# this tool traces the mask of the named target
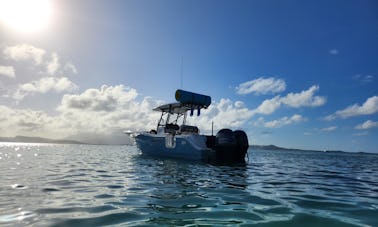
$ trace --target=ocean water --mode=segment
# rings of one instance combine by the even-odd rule
[[[216,166],[199,162],[195,163],[176,160],[167,160],[141,156],[135,146],[104,146],[0,143],[0,226],[102,226],[106,225],[119,226],[195,226],[199,225],[210,226],[254,226],[378,226],[378,155],[338,153],[249,150],[249,158],[246,166]]]

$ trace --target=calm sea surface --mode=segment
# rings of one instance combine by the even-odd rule
[[[104,146],[0,143],[0,226],[100,226],[104,225],[127,226],[141,225],[160,226],[185,225],[189,226],[204,225],[304,226],[378,226],[378,155],[312,152],[249,150],[248,164],[243,167],[217,166],[201,163],[193,163],[177,160],[165,160],[141,156],[134,146]]]

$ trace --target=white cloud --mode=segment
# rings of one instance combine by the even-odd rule
[[[76,66],[69,62],[65,64],[64,68],[65,70],[74,74],[77,74],[78,72]]]
[[[58,70],[60,67],[59,59],[57,53],[55,53],[55,52],[51,54],[51,60],[48,62],[46,64],[47,73],[50,75],[54,75]]]
[[[0,65],[0,75],[7,76],[5,77],[15,78],[15,71],[13,67],[11,66],[4,66]]]
[[[52,91],[59,93],[64,92],[70,92],[74,91],[78,89],[78,86],[68,79],[69,78],[64,77],[60,78],[52,77],[44,77],[39,80],[31,82],[32,83],[26,83],[21,85],[20,84],[18,90],[16,92],[13,96],[16,100],[22,100],[26,95],[36,93],[46,93]]]
[[[362,75],[358,74],[352,77],[353,79],[362,83],[369,83],[373,81],[374,80],[374,76],[372,75]]]
[[[63,121],[69,123],[71,133],[77,133],[78,137],[88,141],[88,136],[100,143],[99,138],[108,137],[118,141],[118,143],[127,142],[127,137],[121,132],[125,130],[146,130],[155,129],[160,114],[151,110],[163,102],[149,97],[144,97],[141,101],[137,101],[138,94],[136,90],[123,85],[113,86],[102,85],[100,89],[89,89],[78,95],[65,95],[62,99],[61,105],[57,108]]]
[[[6,58],[8,58],[16,61],[33,60],[35,64],[39,65],[43,63],[43,58],[46,52],[45,50],[38,48],[28,44],[18,44],[18,45],[6,47],[3,52]]]
[[[319,86],[314,85],[307,90],[303,91],[299,93],[290,93],[285,96],[285,97],[281,98],[281,102],[286,105],[292,107],[296,108],[305,106],[306,107],[315,107],[324,105],[326,101],[326,98],[321,96],[314,96],[315,93],[319,90]]]
[[[218,130],[222,128],[231,128],[236,129],[242,127],[248,119],[249,120],[253,115],[253,111],[246,108],[244,103],[240,101],[233,102],[229,99],[222,99],[218,102],[214,102],[210,105],[208,109],[202,111],[200,117],[195,116],[187,118],[189,124],[191,123],[199,126],[199,128],[204,130],[208,133],[211,129],[211,123],[214,122],[214,130]]]
[[[73,109],[91,111],[114,111],[120,106],[129,105],[130,101],[135,99],[137,97],[137,93],[135,89],[124,87],[123,85],[113,86],[108,86],[104,85],[99,89],[89,89],[78,95],[64,95],[61,104],[60,109]]]
[[[61,103],[57,109],[59,114],[52,116],[42,111],[38,111],[27,109],[12,109],[8,107],[0,105],[0,128],[5,129],[0,131],[0,136],[28,135],[55,138],[62,138],[75,135],[77,140],[84,140],[92,142],[104,142],[101,138],[116,140],[121,143],[129,139],[121,132],[126,129],[137,130],[149,130],[156,127],[157,121],[160,114],[151,110],[162,102],[147,96],[140,101],[136,101],[137,93],[135,89],[120,85],[118,86],[103,86],[99,89],[89,89],[78,95],[65,95]],[[39,86],[28,86],[24,89],[34,91]]]
[[[343,118],[343,119],[356,116],[366,115],[370,115],[378,112],[378,96],[373,96],[369,98],[368,98],[361,106],[357,104],[352,105],[342,110],[339,110],[332,114],[326,117],[325,116],[325,120],[329,120],[327,121],[333,120],[337,118]]]
[[[112,131],[115,129],[148,130],[156,127],[159,113],[151,111],[153,108],[161,104],[161,101],[155,100],[149,97],[145,97],[140,103],[136,99],[138,95],[136,90],[132,88],[126,87],[124,85],[110,86],[103,85],[100,89],[91,88],[78,95],[64,95],[61,103],[57,109],[68,121],[75,125],[75,129],[86,132],[101,132]],[[96,122],[92,120],[96,118]]]
[[[271,99],[264,100],[254,111],[256,113],[262,114],[266,114],[266,115],[270,114],[274,112],[278,109],[280,108],[281,104],[282,104],[281,99],[279,96],[277,96]]]
[[[294,108],[307,107],[315,107],[323,105],[326,103],[326,98],[322,96],[315,96],[315,93],[319,90],[319,86],[314,85],[307,90],[303,91],[299,93],[290,93],[283,97],[277,96],[271,99],[264,100],[254,111],[254,113],[265,114],[270,114],[274,112],[278,109],[283,105]]]
[[[364,130],[375,128],[377,128],[378,127],[378,123],[377,121],[375,122],[371,120],[368,120],[363,123],[356,126],[355,129]]]
[[[339,54],[339,50],[334,48],[335,49],[330,49],[329,52],[329,54],[334,55],[338,55]]]
[[[294,116],[288,117],[286,116],[276,120],[268,121],[266,122],[261,116],[256,123],[256,125],[261,126],[268,128],[279,128],[288,125],[292,124],[306,121],[307,119],[301,115],[297,114],[292,115]]]
[[[28,109],[12,109],[6,106],[0,106],[0,110],[1,114],[0,119],[0,128],[5,129],[1,132],[0,136],[28,135],[42,136],[46,136],[46,134],[39,134],[48,132],[50,126],[53,127],[57,122],[54,117],[49,116],[45,113],[41,111],[37,111]],[[59,129],[54,127],[54,132]]]
[[[337,126],[332,126],[328,127],[320,129],[320,131],[326,132],[335,131],[337,128]]]
[[[284,80],[280,79],[276,79],[272,77],[266,78],[260,77],[260,78],[242,83],[237,86],[236,89],[238,94],[244,94],[255,93],[256,95],[265,94],[272,94],[282,92],[286,89],[286,84]]]
[[[240,101],[236,101],[234,105],[235,105],[236,108],[241,108],[245,107],[245,106],[244,102]]]
[[[366,136],[370,133],[367,131],[361,131],[357,133],[354,133],[351,135],[356,136],[362,136],[360,137],[365,136]]]
[[[58,53],[54,52],[50,53],[43,49],[34,46],[29,44],[19,44],[12,46],[8,46],[4,48],[3,53],[5,58],[14,60],[15,61],[28,61],[28,60],[32,61],[35,65],[43,67],[44,72],[51,76],[63,73],[70,74],[77,74],[77,69],[75,65],[69,62],[62,64]],[[40,72],[30,72],[36,74],[40,74]]]

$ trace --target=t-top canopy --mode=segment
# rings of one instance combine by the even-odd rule
[[[211,97],[209,96],[195,93],[178,89],[175,93],[175,97],[178,102],[185,104],[191,105],[191,106],[195,105],[201,107],[207,108],[211,103]]]
[[[173,103],[167,104],[157,107],[152,110],[165,113],[174,114],[183,114],[190,110],[191,117],[193,114],[194,110],[197,110],[197,114],[199,117],[200,113],[200,109],[205,108],[207,108],[211,103],[211,97],[209,96],[194,93],[178,89],[175,94],[175,97],[178,102],[177,103]]]
[[[194,105],[190,105],[179,103],[172,103],[168,104],[162,105],[153,109],[155,111],[164,112],[172,114],[183,114],[188,111],[193,111],[191,110],[198,109],[196,110],[203,108],[202,106]]]

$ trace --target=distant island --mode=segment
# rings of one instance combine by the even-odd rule
[[[44,143],[65,144],[76,144],[97,145],[131,145],[130,141],[128,141],[126,136],[124,143],[120,143],[116,141],[112,141],[107,138],[100,137],[96,138],[87,138],[83,140],[68,139],[52,139],[41,137],[20,136],[17,136],[13,137],[0,137],[0,142],[6,142],[27,143]]]
[[[290,148],[279,147],[274,145],[250,145],[250,148],[258,150],[265,150],[282,151],[308,151],[325,152],[332,152],[336,153],[344,152],[346,151],[336,150],[322,150],[324,151],[316,150],[308,150],[304,149]]]
[[[11,142],[30,143],[46,143],[65,144],[87,144],[82,142],[73,140],[66,140],[62,139],[62,140],[51,139],[39,137],[34,137],[20,136],[16,136],[14,137],[0,137],[0,142]]]
[[[44,143],[65,144],[77,144],[98,145],[110,145],[108,144],[92,143],[66,139],[51,139],[39,137],[17,136],[13,137],[0,137],[0,142],[7,142],[28,143]],[[337,153],[345,152],[346,151],[336,150],[310,150],[291,148],[287,148],[281,147],[274,145],[250,145],[251,150],[260,150],[281,151],[309,151]],[[357,153],[367,153],[365,152],[354,152]],[[125,144],[115,144],[118,145],[127,145]]]

